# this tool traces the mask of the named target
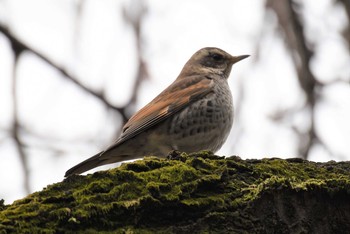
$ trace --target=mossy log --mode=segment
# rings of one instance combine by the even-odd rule
[[[201,152],[196,154],[172,153],[172,159],[162,159],[150,157],[130,163],[126,163],[115,169],[97,172],[86,176],[72,176],[59,183],[50,185],[42,191],[34,193],[9,205],[0,205],[0,233],[173,233],[343,233],[350,232],[350,162],[339,162],[317,163],[299,159],[281,159],[243,160],[235,156],[227,158],[215,156],[209,152]]]

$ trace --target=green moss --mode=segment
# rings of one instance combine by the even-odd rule
[[[297,196],[306,197],[311,194],[322,195],[321,200],[325,197],[336,198],[342,197],[344,201],[350,201],[350,164],[343,162],[316,163],[298,159],[281,160],[283,159],[242,160],[238,157],[218,157],[205,151],[189,155],[182,153],[172,153],[172,160],[150,157],[130,163],[122,164],[119,168],[99,172],[85,176],[72,176],[59,183],[51,185],[42,191],[34,193],[9,205],[0,204],[0,229],[9,232],[76,232],[93,233],[97,231],[108,233],[152,233],[156,231],[160,233],[197,231],[206,232],[238,232],[240,227],[255,232],[268,228],[258,217],[268,215],[275,218],[279,211],[268,206],[275,205],[268,201],[279,198],[282,206],[291,207],[284,199],[291,201]],[[297,208],[283,208],[286,216],[295,217]],[[288,229],[288,225],[281,224],[277,230],[284,231]],[[260,207],[270,207],[271,212]]]

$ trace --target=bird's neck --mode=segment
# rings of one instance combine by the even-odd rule
[[[226,78],[228,77],[226,73],[221,69],[218,69],[209,67],[205,67],[196,65],[186,64],[186,65],[182,70],[178,77],[184,77],[196,75],[201,75],[206,76],[211,74],[214,75],[224,76]]]

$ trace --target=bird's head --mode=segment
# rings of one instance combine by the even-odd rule
[[[223,76],[227,79],[229,77],[231,70],[233,64],[250,56],[249,55],[233,56],[222,50],[218,48],[212,47],[207,47],[201,49],[194,54],[188,61],[185,65],[180,75],[181,76],[185,76],[199,74],[208,74],[212,73]]]

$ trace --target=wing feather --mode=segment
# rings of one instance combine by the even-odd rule
[[[122,134],[119,139],[104,152],[111,150],[124,142],[134,137],[140,133],[148,129],[188,106],[190,104],[212,92],[213,82],[211,78],[195,75],[197,76],[191,76],[184,79],[177,79],[167,88],[147,105],[130,118],[128,122],[124,126]]]

